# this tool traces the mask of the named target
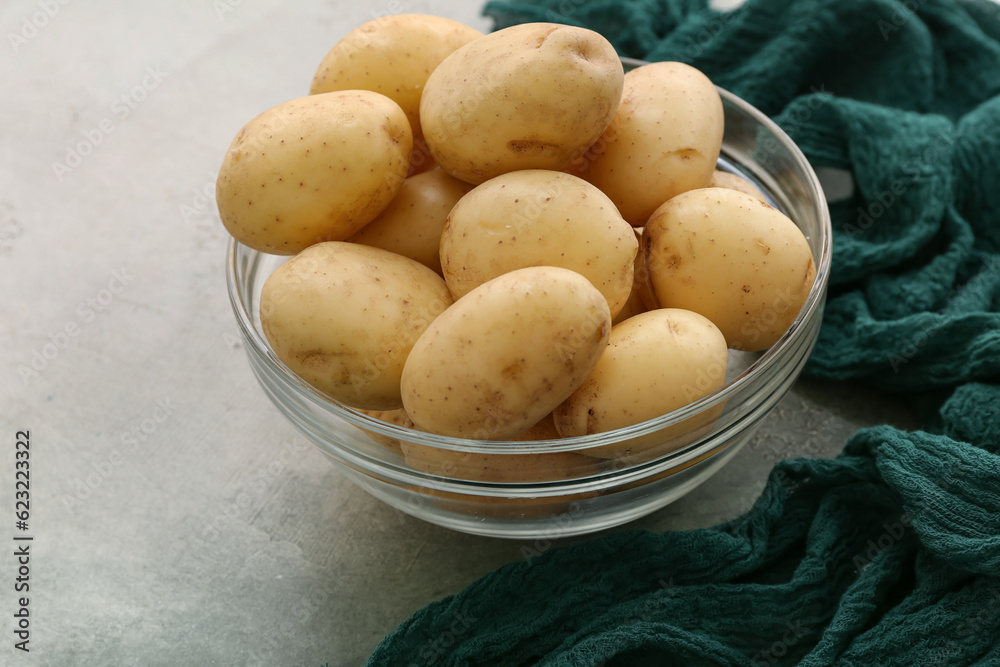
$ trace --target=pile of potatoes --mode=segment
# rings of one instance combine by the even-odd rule
[[[217,202],[224,227],[241,243],[264,253],[295,255],[268,277],[260,299],[261,326],[274,352],[293,372],[332,399],[387,421],[435,434],[480,440],[553,439],[605,432],[652,419],[723,387],[729,349],[763,350],[779,339],[799,312],[816,277],[813,257],[801,231],[746,180],[716,170],[724,130],[721,97],[707,77],[688,65],[670,62],[649,64],[626,73],[611,43],[595,32],[570,26],[541,23],[519,25],[487,35],[445,18],[397,14],[365,23],[338,42],[319,65],[308,96],[282,103],[251,120],[234,138],[217,177]],[[544,454],[515,457],[467,456],[464,468],[444,451],[389,441],[415,469],[497,481],[526,481],[586,458],[578,454]],[[587,455],[606,460],[636,455],[640,442],[623,449],[596,448]],[[647,446],[663,445],[662,433]],[[687,441],[678,431],[674,447]]]

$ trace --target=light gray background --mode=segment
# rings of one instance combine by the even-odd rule
[[[306,93],[314,70],[326,51],[350,29],[382,13],[417,12],[447,16],[486,30],[479,2],[395,0],[385,3],[255,0],[186,0],[168,3],[18,1],[2,3],[0,58],[0,351],[0,665],[359,665],[381,638],[417,610],[538,545],[457,534],[403,515],[354,488],[273,409],[250,373],[226,296],[223,268],[225,235],[214,210],[214,179],[229,141],[247,120],[271,106]],[[906,421],[903,413],[857,388],[804,381],[765,422],[757,439],[712,480],[675,504],[631,526],[659,530],[705,526],[737,516],[752,504],[774,459],[798,455],[833,455],[858,425]],[[31,429],[31,654],[13,650],[13,457],[15,430]],[[80,143],[88,154],[59,170]]]

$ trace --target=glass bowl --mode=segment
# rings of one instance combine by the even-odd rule
[[[637,425],[595,435],[555,440],[479,441],[433,435],[382,421],[329,399],[293,374],[275,355],[263,335],[258,311],[261,289],[268,276],[288,258],[256,252],[231,239],[227,259],[227,287],[252,370],[266,394],[282,414],[354,483],[402,512],[454,530],[496,537],[546,539],[598,531],[636,519],[675,501],[706,480],[737,453],[797,379],[818,337],[830,268],[831,236],[829,213],[819,181],[802,153],[776,124],[742,100],[720,88],[725,114],[725,135],[718,167],[749,179],[804,232],[818,267],[814,285],[800,313],[780,340],[766,351],[754,353],[730,351],[726,382],[722,388],[682,408]],[[627,69],[642,63],[624,60]],[[603,458],[588,455],[600,448]]]

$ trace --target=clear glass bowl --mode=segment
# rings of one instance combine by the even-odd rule
[[[721,89],[725,115],[725,136],[718,168],[740,174],[757,185],[775,206],[787,214],[807,236],[818,270],[809,298],[786,334],[772,348],[760,353],[731,352],[725,387],[687,406],[641,424],[591,436],[553,440],[494,442],[459,439],[423,433],[375,419],[327,398],[293,374],[274,354],[263,335],[258,310],[260,293],[266,278],[288,258],[259,253],[231,240],[228,251],[227,281],[231,303],[245,342],[250,365],[262,388],[282,414],[354,483],[395,508],[435,524],[469,533],[508,538],[555,538],[597,531],[628,522],[661,508],[692,490],[728,462],[750,438],[758,425],[791,388],[814,346],[821,323],[831,259],[831,234],[828,210],[819,181],[802,153],[771,120],[739,98]],[[589,456],[587,450],[598,447],[620,454],[612,459]],[[411,455],[405,460],[399,441]],[[642,64],[623,60],[628,68]]]

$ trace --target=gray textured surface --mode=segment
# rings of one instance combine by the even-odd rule
[[[358,665],[382,637],[417,609],[520,555],[523,543],[459,535],[402,515],[350,485],[279,416],[256,385],[236,336],[223,277],[224,234],[210,199],[218,166],[233,135],[252,115],[303,93],[320,58],[339,36],[381,11],[441,14],[486,29],[477,3],[446,1],[364,3],[215,0],[130,4],[110,0],[61,4],[44,22],[38,2],[17,0],[0,7],[6,41],[0,48],[0,119],[0,284],[4,296],[0,308],[0,444],[0,568],[0,665]],[[858,389],[803,382],[765,422],[755,441],[718,475],[679,502],[631,526],[660,530],[709,525],[738,515],[754,500],[774,459],[798,454],[831,456],[858,425],[904,421],[906,415]],[[13,446],[17,429],[31,429],[32,494],[31,653],[13,650]],[[82,141],[96,145],[61,179],[52,166]],[[144,82],[132,109],[119,100]],[[33,34],[24,21],[45,23]]]

